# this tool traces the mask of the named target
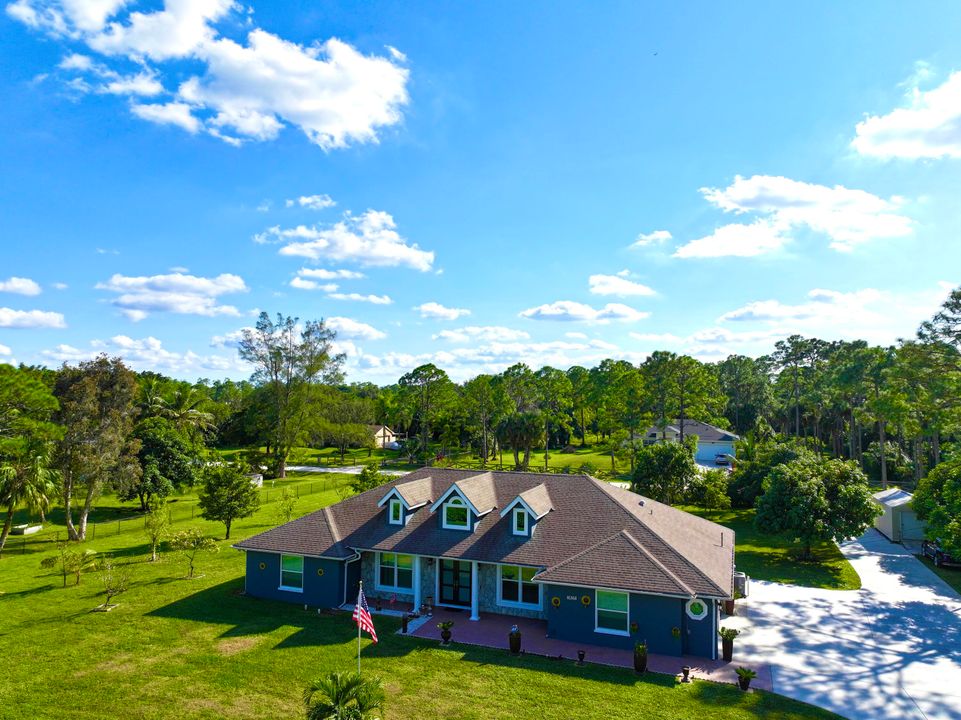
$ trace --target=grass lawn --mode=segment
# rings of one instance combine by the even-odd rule
[[[939,568],[935,566],[932,560],[925,556],[921,555],[916,556],[933,572],[937,575],[956,591],[961,594],[961,567],[945,567]]]
[[[137,520],[112,524],[120,530],[111,533],[106,524],[85,546],[129,565],[131,590],[117,599],[119,607],[108,613],[91,612],[101,601],[96,573],[85,574],[80,585],[63,588],[58,573],[40,568],[40,560],[54,553],[56,525],[13,546],[0,561],[0,633],[5,660],[0,692],[0,718],[139,718],[145,720],[165,718],[302,718],[300,693],[312,678],[332,669],[350,670],[354,665],[357,632],[348,614],[318,614],[300,607],[243,597],[243,556],[221,540],[219,554],[201,556],[196,569],[203,577],[186,581],[184,565],[176,555],[165,554],[159,563],[146,562],[147,547]],[[765,692],[742,693],[732,686],[700,682],[677,686],[671,677],[648,675],[639,679],[628,671],[528,657],[513,658],[503,652],[454,645],[444,650],[433,642],[395,636],[398,620],[376,617],[381,643],[363,640],[364,671],[383,677],[389,695],[385,718],[661,718],[665,719],[834,718],[829,713]],[[252,517],[235,523],[232,541],[262,531],[277,523],[277,502],[272,499]],[[340,499],[336,487],[315,488],[299,498],[298,513],[305,513]],[[175,513],[175,530],[195,525],[221,539],[224,526]],[[123,517],[132,509],[106,497],[97,513],[105,517]],[[318,478],[290,478],[289,486],[303,488]],[[345,476],[328,476],[331,483],[345,483]],[[186,495],[177,501],[186,507],[195,499]]]
[[[737,569],[756,579],[809,587],[844,590],[853,590],[861,588],[861,580],[854,569],[833,542],[822,542],[815,545],[813,549],[818,562],[799,562],[793,556],[798,544],[786,538],[762,534],[754,528],[754,509],[715,511],[708,511],[692,508],[685,509],[733,529],[736,534],[735,562]]]

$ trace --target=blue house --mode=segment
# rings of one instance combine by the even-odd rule
[[[472,621],[490,614],[541,619],[548,637],[626,649],[645,639],[651,653],[716,657],[719,605],[733,594],[734,533],[730,529],[584,475],[543,474],[426,468],[238,543],[235,547],[246,552],[246,591],[248,595],[334,609],[354,603],[361,578],[369,598],[408,604],[414,608],[437,606],[462,609]]]
[[[728,464],[729,459],[735,457],[735,442],[741,438],[734,433],[700,421],[685,419],[683,423],[683,434],[685,438],[692,436],[697,436],[697,447],[695,455],[696,462],[703,465],[713,465],[718,464],[718,458],[725,458],[723,464]],[[681,437],[681,421],[675,420],[663,426],[650,427],[644,437],[644,444],[648,445],[660,442],[679,442]]]

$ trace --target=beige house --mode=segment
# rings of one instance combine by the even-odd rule
[[[387,448],[390,444],[397,441],[401,438],[386,425],[371,425],[369,427],[374,437],[375,441],[376,447],[383,449]]]

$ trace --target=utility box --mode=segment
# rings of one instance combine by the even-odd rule
[[[749,594],[750,578],[743,572],[734,572],[734,586],[735,592],[746,598]]]

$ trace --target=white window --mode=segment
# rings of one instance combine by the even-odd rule
[[[303,592],[304,559],[303,556],[289,555],[281,555],[281,566],[280,589],[299,592]]]
[[[526,536],[528,533],[528,514],[525,509],[518,507],[513,510],[513,522],[512,526],[514,535]]]
[[[541,585],[532,581],[537,571],[536,568],[532,568],[517,566],[499,565],[498,601],[499,605],[537,608],[541,608]]]
[[[601,590],[596,590],[596,606],[595,632],[608,634],[629,635],[629,594],[625,592],[620,592]]]
[[[397,525],[403,524],[403,507],[401,501],[397,498],[389,500],[389,523]]]
[[[458,529],[465,530],[469,529],[469,510],[464,502],[458,497],[453,497],[444,504],[443,528],[448,529]]]
[[[414,556],[391,553],[379,553],[377,583],[378,588],[385,590],[408,591],[413,590],[413,568]]]

